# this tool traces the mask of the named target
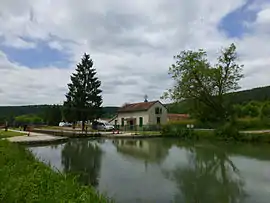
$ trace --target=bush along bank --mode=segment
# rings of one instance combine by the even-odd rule
[[[237,118],[235,121],[235,127],[236,125],[239,130],[253,130],[270,129],[270,118],[263,118],[257,117],[255,118],[247,117],[245,118]],[[201,129],[205,129],[218,128],[219,125],[214,123],[208,122],[200,122],[194,119],[183,119],[185,120],[181,120],[172,122],[169,123],[173,123],[183,127],[186,127],[187,124],[192,124],[197,128]]]
[[[187,128],[186,126],[180,125],[174,122],[170,123],[168,123],[162,126],[161,133],[162,136],[167,137],[175,137],[180,138],[186,140],[216,140],[225,141],[246,142],[253,142],[270,143],[270,133],[241,133],[235,124],[227,123],[219,127],[214,130],[199,130]]]
[[[69,176],[55,172],[48,166],[36,160],[32,154],[21,146],[4,141],[0,141],[0,202],[94,202],[109,202],[106,198],[96,192],[93,188],[80,185],[73,176]]]

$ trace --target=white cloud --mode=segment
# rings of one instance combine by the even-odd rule
[[[62,51],[63,49],[62,44],[61,46],[60,42],[56,41],[52,41],[48,43],[49,47],[53,49],[55,49],[59,51]]]
[[[270,7],[268,8],[267,8],[263,10],[258,13],[257,23],[261,24],[265,24],[266,26],[268,25],[269,27],[270,23]]]
[[[245,3],[245,0],[229,0],[221,2],[214,0],[198,1],[175,0],[123,1],[119,0],[111,1],[107,0],[95,1],[80,0],[76,1],[70,0],[46,1],[27,0],[20,6],[21,1],[15,0],[3,0],[0,4],[0,37],[2,36],[6,45],[20,48],[24,47],[33,48],[35,40],[42,40],[48,43],[49,47],[69,54],[71,58],[67,69],[58,69],[61,67],[47,67],[36,69],[32,69],[12,63],[4,56],[0,57],[0,80],[4,82],[1,86],[1,93],[0,104],[55,103],[65,99],[64,95],[69,76],[84,52],[90,53],[93,59],[102,83],[105,105],[120,105],[127,101],[143,101],[143,94],[148,94],[150,99],[158,99],[164,90],[168,88],[172,81],[167,76],[168,68],[173,61],[173,56],[185,49],[206,48],[212,61],[221,46],[228,46],[232,41],[238,45],[241,62],[245,63],[245,71],[247,78],[241,82],[244,88],[270,84],[270,78],[266,76],[268,72],[270,49],[266,42],[270,40],[269,29],[267,31],[269,8],[264,4],[252,4],[251,10],[255,8],[258,13],[256,21],[251,25],[253,32],[240,39],[229,39],[216,27],[222,18]],[[30,41],[19,41],[24,39],[30,39]]]
[[[36,47],[36,44],[33,42],[28,42],[18,37],[12,38],[14,37],[7,37],[4,42],[3,45],[19,49],[31,49]]]

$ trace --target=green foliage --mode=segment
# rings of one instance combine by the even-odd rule
[[[260,104],[256,103],[252,101],[253,102],[250,102],[246,105],[242,107],[242,109],[241,116],[244,117],[258,117],[260,114]]]
[[[191,140],[216,140],[223,141],[244,142],[251,142],[270,143],[270,133],[265,132],[265,133],[240,132],[237,123],[227,123],[224,125],[220,127],[215,130],[190,130],[186,128],[182,125],[177,123],[169,123],[165,125],[164,125],[161,132],[163,137],[177,137],[182,139]]]
[[[239,141],[245,142],[258,143],[270,143],[270,133],[266,133],[267,132],[263,133],[244,133],[240,134],[242,135]]]
[[[270,129],[270,120],[266,119],[254,118],[240,118],[242,119],[237,119],[237,127],[241,130],[257,130],[266,129]]]
[[[96,71],[93,67],[93,62],[88,54],[84,54],[80,64],[77,65],[76,72],[71,75],[71,82],[68,86],[69,91],[66,95],[66,100],[64,103],[64,108],[68,110],[65,111],[65,117],[68,117],[74,121],[78,120],[83,122],[82,128],[84,128],[84,122],[88,120],[92,120],[91,121],[100,117],[102,113],[102,107],[101,109],[102,102],[102,98],[101,94],[102,92],[100,89],[101,83],[96,76]]]
[[[103,113],[102,118],[108,118],[110,119],[114,117],[117,113],[118,107],[112,107],[108,106],[110,107],[103,107],[102,110]]]
[[[61,116],[61,119],[58,112],[56,116],[50,116],[51,113],[47,112],[50,111],[53,107],[54,106],[58,106],[60,107],[62,111],[64,111],[63,107],[59,105],[33,105],[31,106],[0,106],[0,124],[5,122],[7,120],[10,124],[13,123],[15,117],[23,115],[28,115],[33,114],[31,115],[36,115],[44,120],[44,122],[49,122],[50,124],[52,120],[57,126],[59,122],[62,118]],[[104,113],[103,117],[106,118],[111,118],[115,115],[116,115],[118,107],[103,107],[103,113]],[[66,118],[67,121],[72,121],[72,119],[70,120]],[[56,119],[53,118],[58,118]]]
[[[225,94],[225,99],[231,103],[234,104],[234,109],[237,116],[241,118],[244,117],[242,109],[242,107],[246,105],[250,102],[253,106],[253,104],[258,107],[260,112],[261,105],[265,102],[270,101],[270,86],[266,86],[266,87],[255,88],[253,89],[241,91]],[[179,113],[181,114],[188,113],[192,115],[192,100],[184,100],[179,102],[166,105],[169,113]]]
[[[270,98],[270,86],[267,86],[263,87],[255,88],[251,89],[237,92],[230,93],[225,96],[229,99],[229,100],[235,104],[245,104],[251,101],[263,102],[268,100],[269,102]]]
[[[239,89],[238,82],[244,76],[241,74],[242,66],[236,63],[237,57],[235,44],[231,44],[231,46],[223,50],[218,58],[218,63],[213,66],[208,62],[206,52],[202,50],[196,51],[183,51],[178,55],[174,57],[176,59],[176,63],[171,66],[169,70],[169,73],[175,81],[174,87],[164,94],[163,98],[169,98],[175,101],[190,100],[192,104],[193,113],[199,120],[204,119],[219,122],[227,120],[231,113],[230,101],[229,103],[225,98],[225,94]]]
[[[3,138],[12,137],[25,135],[23,133],[11,131],[7,130],[9,131],[0,130],[0,139]]]
[[[48,106],[45,110],[43,115],[44,117],[44,119],[48,125],[58,125],[60,121],[62,121],[63,116],[62,115],[62,106],[58,105],[50,105],[52,106]]]
[[[187,127],[183,125],[179,125],[179,123],[173,122],[169,123],[168,123],[162,126],[161,130],[161,134],[164,136],[169,136],[176,137],[184,139],[197,139],[196,135],[192,129],[188,129]]]
[[[106,199],[101,195],[97,194],[93,188],[80,186],[74,177],[55,172],[47,166],[37,161],[30,152],[19,146],[5,141],[0,141],[0,202],[73,202],[106,202]]]
[[[248,103],[241,105],[239,104],[234,106],[234,109],[237,117],[238,117],[237,121],[237,125],[241,130],[252,129],[265,129],[270,128],[270,103],[269,101],[265,102],[260,102],[252,101]]]
[[[226,123],[226,124],[220,127],[215,130],[215,135],[218,139],[225,140],[232,140],[237,141],[241,140],[241,134],[240,134],[238,129],[235,125],[235,124],[230,123]]]
[[[40,117],[39,116],[30,114],[31,115],[23,115],[15,117],[15,121],[16,125],[31,124],[41,124],[43,123],[43,119]]]
[[[167,107],[168,111],[168,113],[181,114],[189,114],[190,112],[190,102],[187,100],[179,102],[177,102],[164,105]]]
[[[261,113],[261,117],[264,119],[270,119],[270,102],[267,102],[262,105]]]

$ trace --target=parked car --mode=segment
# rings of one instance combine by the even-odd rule
[[[71,127],[73,125],[71,123],[65,122],[60,122],[59,125],[61,127]]]
[[[96,130],[100,130],[109,131],[114,130],[114,126],[108,123],[95,121],[92,123],[92,129]]]
[[[72,127],[72,123],[70,123],[66,122],[65,125],[65,127]]]
[[[64,127],[65,123],[66,122],[60,122],[59,125],[59,127]]]

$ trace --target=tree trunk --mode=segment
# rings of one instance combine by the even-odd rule
[[[8,131],[8,122],[6,120],[5,125],[5,131]]]
[[[85,121],[83,119],[82,124],[82,133],[85,129]]]

